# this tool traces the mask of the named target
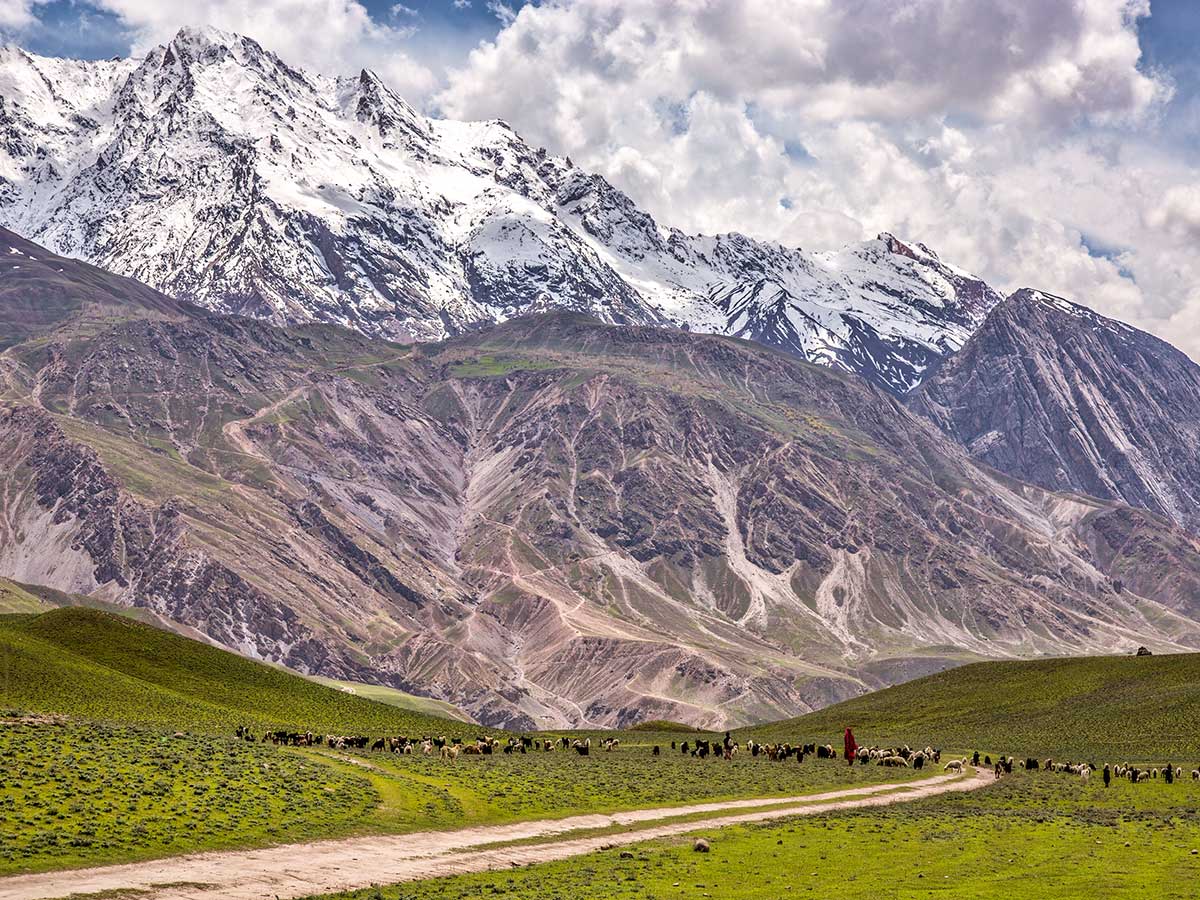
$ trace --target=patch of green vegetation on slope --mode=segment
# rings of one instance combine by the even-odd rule
[[[544,370],[558,368],[561,364],[551,359],[538,359],[522,356],[496,355],[485,354],[477,356],[469,356],[450,365],[449,371],[452,376],[461,378],[468,377],[492,377],[525,370]]]
[[[0,614],[6,615],[17,614],[39,613],[47,610],[51,607],[46,601],[17,583],[0,577]]]
[[[303,677],[116,615],[92,609],[69,608],[50,611],[30,619],[0,624],[0,706],[40,713],[59,713],[93,720],[230,734],[235,726],[243,723],[258,731],[276,727],[347,733],[398,734],[439,733],[462,724],[412,712],[320,685]]]
[[[349,694],[425,715],[468,722],[472,721],[469,716],[451,704],[437,699],[410,694],[384,685],[375,685],[316,676],[312,676],[311,680]]]
[[[971,900],[1076,900],[1081,897],[1126,898],[1195,898],[1200,875],[1200,782],[1116,783],[1107,791],[1097,778],[1085,786],[1076,777],[1020,772],[982,790],[884,807],[706,831],[699,825],[693,836],[623,846],[563,861],[508,870],[437,879],[329,896],[338,900],[471,900],[496,896],[597,899],[607,900],[713,896],[733,900],[776,900],[781,897],[837,897],[846,900],[931,897]],[[692,841],[699,834],[710,840],[711,853],[693,853]]]
[[[795,719],[748,730],[761,739],[793,739],[805,735],[835,739],[845,726],[852,726],[860,744],[932,743],[947,747],[974,748],[1015,755],[1084,757],[1100,761],[1143,760],[1168,756],[1200,758],[1200,653],[1138,657],[1099,657],[974,663],[859,697]]]

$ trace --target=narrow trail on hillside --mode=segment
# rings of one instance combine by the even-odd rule
[[[452,831],[377,836],[286,845],[257,850],[206,853],[131,864],[0,878],[0,900],[37,900],[103,892],[137,891],[137,900],[279,900],[443,876],[492,870],[556,860],[632,843],[698,831],[712,838],[711,830],[730,825],[900,803],[944,793],[977,789],[993,781],[991,774],[974,769],[964,775],[942,775],[914,782],[889,783],[803,796],[719,802],[469,828]],[[671,822],[622,832],[571,838],[570,832],[628,826],[708,813],[714,817],[701,821]],[[546,842],[497,846],[542,837]]]

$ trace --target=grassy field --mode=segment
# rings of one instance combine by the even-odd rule
[[[226,847],[241,847],[355,834],[410,832],[746,797],[790,796],[914,777],[917,773],[816,761],[775,763],[743,756],[730,762],[671,754],[652,757],[649,745],[633,745],[584,757],[569,751],[463,756],[456,762],[381,752],[279,747],[222,737],[34,716],[0,718],[0,765],[13,776],[0,785],[0,875],[85,864],[97,864]]]
[[[743,755],[731,761],[692,758],[673,753],[652,757],[649,744],[628,744],[613,753],[598,751],[587,757],[563,751],[461,758],[451,766],[437,759],[376,753],[356,754],[353,758],[384,797],[422,797],[422,805],[416,808],[401,802],[381,811],[374,824],[383,830],[402,831],[422,827],[448,827],[466,824],[488,824],[574,815],[583,812],[608,812],[749,797],[783,797],[884,782],[908,781],[921,773],[872,767],[851,767],[809,757],[802,765],[793,760],[776,763]],[[328,760],[327,751],[315,750],[313,755]]]
[[[228,734],[240,723],[259,731],[276,727],[345,733],[440,734],[464,725],[356,696],[117,615],[93,609],[65,608],[30,617],[0,619],[0,708],[67,715],[95,721]]]
[[[800,718],[747,730],[763,739],[784,739],[797,734],[836,735],[849,724],[861,744],[906,742],[1025,755],[1087,758],[1098,762],[1152,759],[1166,755],[1200,760],[1200,653],[1144,657],[1103,657],[971,664],[857,698]]]
[[[220,847],[250,846],[327,836],[446,828],[743,797],[793,796],[833,788],[905,779],[915,773],[815,761],[774,763],[744,755],[732,762],[696,759],[671,750],[671,741],[693,740],[696,734],[678,730],[629,732],[617,752],[604,752],[595,734],[591,756],[565,751],[463,756],[456,762],[381,752],[279,747],[235,740],[234,726],[367,734],[443,734],[471,740],[485,728],[422,714],[320,684],[102,610],[65,608],[0,618],[0,761],[18,775],[0,787],[0,873],[119,861]]]
[[[623,734],[619,751],[603,752],[596,732],[590,757],[560,751],[461,757],[457,762],[380,752],[278,747],[234,740],[233,726],[379,734],[444,734],[471,739],[483,729],[404,708],[409,698],[367,688],[353,694],[101,610],[67,608],[42,612],[17,585],[8,602],[27,613],[0,617],[0,761],[7,777],[0,785],[0,874],[352,834],[404,832],[747,797],[781,797],[915,777],[917,772],[816,761],[773,763],[744,754],[731,762],[685,757],[670,745],[700,736],[675,723],[651,723]],[[388,898],[524,895],[586,897],[597,883],[611,896],[775,897],[782,893],[828,893],[848,886],[863,896],[986,896],[987,883],[1016,879],[1004,896],[1077,896],[1036,892],[1027,885],[1043,878],[1113,897],[1137,887],[1152,896],[1172,896],[1173,885],[1196,874],[1190,846],[1200,845],[1200,784],[1100,786],[1061,776],[1018,774],[981,793],[940,798],[890,809],[724,831],[714,836],[714,854],[702,858],[677,841],[646,844],[629,861],[611,853],[525,871],[431,882],[382,892]],[[947,672],[791,721],[734,732],[735,739],[834,742],[848,722],[863,743],[901,741],[996,753],[1180,764],[1189,770],[1200,761],[1200,656],[987,663]],[[854,847],[853,869],[832,863]]]
[[[180,735],[130,727],[34,721],[0,723],[0,766],[6,775],[0,782],[0,874],[158,856],[181,852],[309,838],[353,830],[379,806],[380,797],[369,780],[356,773],[314,763],[299,755],[280,752],[274,748],[208,736]]]
[[[696,830],[712,842],[709,855],[692,852],[692,837],[648,842],[558,862],[504,871],[439,879],[336,895],[336,900],[464,900],[502,895],[560,900],[594,898],[727,898],[731,900],[774,900],[787,896],[875,900],[906,900],[929,897],[1028,900],[1077,900],[1081,898],[1195,898],[1200,877],[1200,787],[1188,779],[1169,786],[1160,780],[1146,784],[1117,783],[1107,791],[1097,779],[1086,786],[1068,776],[1021,772],[971,794],[948,794],[914,803],[712,831]]]

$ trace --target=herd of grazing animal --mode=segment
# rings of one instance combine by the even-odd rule
[[[557,749],[574,751],[581,756],[590,756],[591,739],[510,737],[506,741],[490,736],[479,736],[472,742],[464,742],[462,738],[432,737],[385,736],[373,740],[368,736],[323,734],[310,731],[300,732],[278,729],[264,732],[260,741],[278,746],[313,747],[322,746],[337,750],[362,749],[406,755],[436,756],[448,761],[454,761],[461,755],[484,755],[538,752],[552,752]],[[235,730],[236,738],[255,743],[258,739],[248,726],[239,725]],[[616,738],[604,739],[602,746],[610,752],[619,748],[620,740]]]
[[[591,756],[592,738],[510,736],[505,739],[483,735],[465,743],[463,738],[386,736],[374,739],[361,735],[344,735],[280,729],[265,731],[259,739],[248,726],[238,726],[234,733],[239,740],[297,747],[325,747],[336,750],[367,750],[428,757],[454,762],[461,756],[489,756],[495,754],[570,752],[583,756]],[[1099,766],[1091,762],[1059,761],[1029,757],[1019,761],[1010,756],[1000,756],[995,760],[976,751],[972,756],[946,761],[943,772],[964,772],[968,765],[990,767],[996,779],[1019,769],[1075,776],[1087,785],[1095,772],[1107,788],[1115,778],[1139,783],[1160,779],[1168,785],[1184,778],[1184,768],[1168,763],[1161,767],[1138,767],[1127,763]],[[745,745],[734,741],[728,732],[723,740],[697,739],[671,742],[671,750],[695,759],[733,760],[741,753],[779,763],[793,758],[801,764],[808,757],[825,760],[838,760],[838,752],[831,744],[746,741]],[[942,751],[929,746],[919,750],[906,745],[892,747],[858,746],[852,764],[918,769],[941,763]],[[621,739],[609,736],[599,742],[605,753],[620,750]],[[1200,767],[1190,771],[1191,781],[1200,781]],[[654,757],[662,756],[662,746],[653,744],[651,752]]]
[[[881,766],[923,769],[926,764],[935,764],[941,762],[941,750],[927,746],[922,749],[915,749],[905,745],[898,747],[881,748],[877,747],[859,747],[857,753],[857,761],[863,765],[874,763]]]
[[[1047,759],[1041,762],[1035,759],[1026,760],[1026,768],[1048,772],[1078,776],[1086,783],[1090,780],[1092,773],[1099,771],[1106,787],[1110,785],[1113,779],[1123,779],[1136,783],[1160,779],[1167,784],[1172,784],[1177,780],[1183,781],[1184,769],[1169,762],[1161,767],[1143,768],[1126,763],[1113,765],[1106,762],[1102,768],[1091,762],[1082,763],[1056,762],[1052,759]],[[1200,768],[1191,772],[1192,781],[1200,781]]]

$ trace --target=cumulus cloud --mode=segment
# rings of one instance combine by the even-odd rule
[[[1180,238],[1193,239],[1200,237],[1200,183],[1173,185],[1164,192],[1160,203],[1148,212],[1148,222],[1154,227],[1162,229]]]
[[[1009,289],[1028,284],[1069,295],[1165,336],[1200,358],[1200,333],[1179,327],[1200,318],[1192,286],[1200,281],[1188,244],[1200,230],[1200,195],[1186,167],[1156,152],[1147,141],[1173,89],[1168,79],[1142,65],[1137,23],[1151,12],[1147,0],[1086,0],[1048,4],[1014,0],[674,0],[552,0],[523,8],[495,40],[478,46],[436,99],[444,113],[459,118],[505,118],[530,139],[607,176],[665,223],[703,232],[735,230],[804,246],[827,247],[890,230],[924,240],[944,255]]]
[[[9,33],[18,33],[36,23],[33,7],[40,0],[0,0],[0,34]]]
[[[409,25],[387,25],[374,20],[359,0],[192,0],[184,13],[177,5],[156,0],[89,0],[93,6],[113,14],[132,32],[133,52],[142,52],[171,38],[181,25],[210,25],[253,38],[292,63],[327,73],[348,73],[365,67],[374,69],[395,88],[418,103],[435,88],[435,79],[430,70],[405,51],[405,41],[413,34]]]

